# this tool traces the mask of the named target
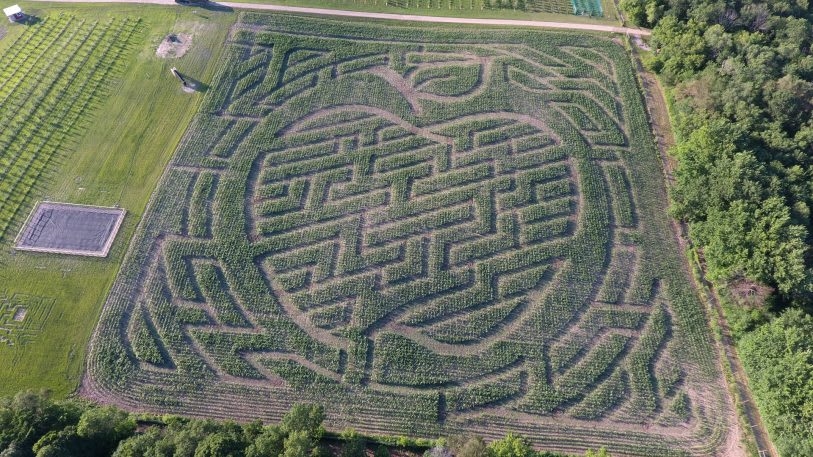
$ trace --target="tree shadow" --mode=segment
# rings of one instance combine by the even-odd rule
[[[16,22],[27,26],[35,25],[43,21],[40,17],[33,15],[29,15],[28,14],[21,20]]]
[[[195,8],[199,8],[204,10],[216,12],[234,12],[234,8],[214,2],[208,1],[188,5]]]

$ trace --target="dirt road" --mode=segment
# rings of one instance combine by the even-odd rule
[[[645,29],[622,27],[597,24],[524,20],[490,19],[443,17],[401,14],[364,12],[331,9],[262,4],[231,2],[211,2],[211,5],[220,6],[236,9],[248,9],[283,12],[385,20],[405,21],[435,23],[499,26],[527,27],[615,33],[637,36],[648,36],[651,32]],[[68,3],[130,3],[174,5],[174,0],[47,0]]]

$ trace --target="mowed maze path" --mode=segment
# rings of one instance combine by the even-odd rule
[[[738,455],[736,421],[701,303],[693,290],[671,230],[662,175],[630,59],[610,38],[495,29],[484,33],[353,23],[276,14],[242,13],[228,36],[226,55],[141,224],[109,298],[93,340],[82,394],[132,408],[216,417],[277,419],[296,401],[325,402],[331,428],[355,427],[370,433],[431,435],[469,431],[495,438],[511,430],[527,435],[541,448],[572,452],[606,445],[614,455]]]

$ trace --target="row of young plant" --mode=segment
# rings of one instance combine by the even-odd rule
[[[592,341],[611,329],[640,330],[647,318],[647,310],[619,310],[612,307],[601,308],[594,306],[587,310],[579,322],[576,331],[572,331],[562,337],[554,344],[549,352],[550,366],[554,373],[562,373],[576,362],[590,349]]]
[[[315,245],[311,248],[300,249],[278,256],[269,259],[279,272],[298,266],[305,266],[313,263],[318,266],[314,271],[315,277],[301,270],[289,276],[282,276],[283,283],[288,284],[288,289],[300,288],[305,285],[304,281],[326,277],[318,271],[325,271],[320,266],[326,265],[330,266],[335,252],[332,244]],[[438,204],[448,204],[461,198],[471,198],[471,191],[479,192],[478,188],[470,186],[444,192],[439,192],[422,199],[416,204],[412,204],[403,208],[413,214],[422,206],[429,208],[436,208]],[[408,220],[392,227],[390,231],[400,227],[396,233],[389,233],[386,238],[400,237],[409,234],[419,233],[436,226],[441,227],[449,224],[448,220],[441,218],[436,222],[431,221],[446,213],[442,211],[433,215],[428,219]],[[278,203],[275,213],[281,212],[280,219],[291,219],[282,209],[292,208],[290,204],[305,201],[303,191],[309,188],[304,181],[296,181],[283,186],[276,186],[276,193],[280,193],[287,187],[287,194],[280,200],[271,200]],[[337,273],[350,272],[360,267],[366,268],[377,263],[375,260],[359,262],[361,258],[353,262],[349,261],[355,256],[353,249],[346,249],[338,262]],[[347,290],[341,294],[351,296],[358,293],[360,287],[366,287],[363,280],[357,287],[345,282],[331,285],[328,289],[336,292],[323,295],[327,290],[318,295],[330,300],[335,300],[339,297],[335,293],[342,289]],[[521,181],[521,188],[529,188],[523,192],[527,195],[526,199],[532,199],[535,193],[532,189],[536,184],[550,180],[547,172],[540,173],[531,171],[532,177]],[[302,307],[313,303],[315,293],[304,293],[299,295]],[[312,228],[309,232],[316,230],[322,232],[327,237],[331,238],[337,236],[333,229],[323,232],[323,228]],[[382,261],[392,261],[401,253],[394,251],[381,258]],[[379,243],[377,233],[371,231],[368,235],[368,242],[375,244]],[[470,214],[469,210],[460,207],[463,211],[458,217],[467,218]],[[287,159],[288,151],[285,155],[277,156],[283,163],[294,159]],[[352,238],[356,233],[353,227],[345,230]],[[365,252],[365,259],[376,258],[374,253],[371,257]],[[378,214],[390,214],[394,211],[389,210]],[[350,239],[345,244],[353,245],[354,241]],[[475,250],[471,252],[479,252],[478,256],[482,255],[482,250]],[[315,148],[310,151],[322,151],[322,148]],[[349,268],[353,263],[358,263],[357,267]],[[312,242],[317,238],[305,237]],[[421,227],[415,227],[415,222],[419,222]],[[466,301],[460,302],[463,306],[467,306]],[[282,173],[278,169],[274,169],[276,173]],[[388,215],[387,219],[397,217]],[[311,155],[306,153],[304,159]],[[506,287],[511,288],[510,281]],[[372,219],[377,220],[374,213]],[[303,225],[301,221],[295,225]],[[319,135],[324,135],[330,132],[326,132]],[[432,265],[437,263],[429,261]],[[388,251],[378,251],[383,253]],[[446,212],[455,210],[451,209]],[[298,242],[302,241],[301,237]]]
[[[209,171],[200,173],[196,180],[188,211],[188,234],[193,237],[204,238],[209,238],[212,236],[211,229],[213,214],[212,206],[218,183],[218,175]]]
[[[373,380],[380,383],[421,387],[425,386],[442,385],[452,382],[481,376],[501,370],[525,357],[533,356],[533,350],[525,353],[528,348],[508,342],[498,343],[481,354],[469,356],[438,355],[431,350],[416,343],[410,339],[395,333],[383,333],[375,339],[376,355],[375,353]]]
[[[636,101],[635,106],[642,109],[629,110],[627,123],[632,146],[631,154],[623,157],[624,164],[633,194],[633,203],[639,216],[645,215],[650,221],[649,226],[642,233],[640,245],[644,249],[660,252],[661,256],[649,271],[640,270],[631,288],[632,296],[643,297],[645,293],[651,297],[657,292],[663,293],[669,301],[669,307],[675,326],[680,326],[683,340],[686,344],[682,349],[686,358],[695,362],[697,374],[706,377],[719,377],[720,373],[716,367],[717,355],[709,349],[711,338],[705,310],[691,286],[685,269],[682,254],[674,241],[669,215],[662,210],[666,197],[666,190],[663,181],[663,170],[654,141],[641,141],[640,138],[651,138],[648,118],[644,109],[640,86],[636,80],[632,62],[629,58],[618,59],[619,86],[624,97]],[[657,251],[658,245],[666,248]],[[636,160],[640,157],[647,160]]]
[[[539,367],[536,374],[537,382],[533,383],[527,397],[520,403],[519,408],[525,411],[541,414],[550,414],[569,405],[578,403],[586,394],[594,389],[603,375],[613,370],[627,345],[629,337],[618,334],[611,334],[606,338],[598,341],[586,354],[582,360],[566,372],[554,377],[552,384],[547,381],[548,376],[544,371],[544,365]],[[616,405],[603,405],[609,407]]]
[[[598,296],[598,301],[608,303],[620,303],[624,302],[627,292],[631,285],[631,278],[635,272],[637,255],[636,251],[620,247],[614,253]]]
[[[61,152],[64,142],[81,124],[93,102],[103,96],[110,78],[115,77],[120,57],[127,47],[138,26],[138,20],[112,20],[105,24],[87,24],[77,19],[66,16],[53,20],[59,24],[53,28],[43,26],[42,31],[35,27],[32,34],[43,33],[46,37],[31,51],[23,48],[10,51],[23,55],[28,68],[11,76],[3,87],[14,86],[0,105],[0,115],[5,126],[0,142],[4,147],[0,184],[0,237],[8,229],[39,178],[45,172],[54,155]],[[47,54],[39,55],[42,47],[48,45]]]
[[[232,290],[223,269],[204,260],[191,262],[184,259],[180,250],[171,249],[166,268],[171,272],[179,270],[191,270],[195,273],[184,282],[190,291],[185,304],[168,298],[178,296],[172,292],[173,288],[165,286],[161,274],[150,279],[146,303],[162,340],[174,352],[185,353],[188,357],[184,360],[195,365],[200,364],[200,355],[188,348],[193,339],[203,346],[205,354],[211,354],[224,371],[235,376],[247,373],[252,377],[260,376],[241,359],[243,352],[280,351],[300,354],[315,363],[335,372],[339,370],[339,351],[316,342],[290,321],[273,318],[256,317],[264,332],[240,332],[240,328],[253,326],[244,313],[243,303],[247,303]],[[189,326],[199,329],[194,332],[187,330]],[[174,276],[184,277],[186,273],[178,273]],[[178,366],[182,369],[184,363],[179,361]],[[234,334],[229,332],[229,328],[235,328]]]

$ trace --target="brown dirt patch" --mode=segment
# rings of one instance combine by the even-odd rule
[[[183,56],[189,49],[192,43],[192,36],[184,33],[173,33],[166,36],[161,42],[156,51],[156,55],[161,58],[178,58]]]
[[[16,322],[21,322],[24,320],[27,313],[27,309],[23,307],[18,307],[15,312],[13,319]]]

